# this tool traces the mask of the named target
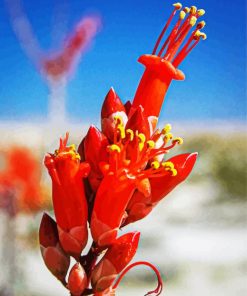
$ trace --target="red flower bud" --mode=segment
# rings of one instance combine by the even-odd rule
[[[115,241],[113,245],[111,245],[104,256],[94,269],[92,273],[92,286],[94,291],[101,292],[105,290],[110,288],[119,273],[127,266],[134,256],[137,249],[140,236],[140,232],[131,232],[133,233],[128,233],[120,237]]]
[[[42,219],[39,231],[40,246],[43,259],[47,267],[55,277],[57,277],[60,281],[64,282],[70,264],[70,260],[69,256],[65,254],[61,247],[59,243],[59,239],[58,234],[56,222],[47,214],[45,213]]]
[[[117,116],[121,116],[122,119],[124,124],[125,125],[127,121],[127,116],[125,110],[125,108],[120,99],[113,88],[112,87],[106,96],[102,106],[101,117],[101,121],[102,131],[107,137],[109,139],[113,142],[113,138],[115,126],[115,122],[114,117]]]
[[[91,187],[94,191],[96,191],[103,177],[103,175],[99,167],[99,163],[102,161],[108,161],[108,158],[107,147],[109,143],[107,139],[104,134],[99,131],[96,127],[92,126],[91,126],[88,131],[87,135],[84,139],[84,156],[86,161],[90,164],[91,170],[88,177]]]
[[[128,214],[128,217],[125,222],[125,225],[132,222],[139,220],[143,218],[150,213],[154,206],[162,199],[179,184],[185,180],[189,175],[192,170],[197,158],[197,153],[193,153],[189,154],[183,154],[175,156],[168,160],[168,162],[172,162],[177,171],[177,176],[167,175],[163,176],[149,179],[151,187],[151,195],[145,195],[139,191],[135,192],[128,205],[126,210]]]
[[[81,295],[86,288],[88,283],[87,276],[84,269],[83,268],[79,263],[76,263],[71,270],[68,279],[68,283],[67,287],[70,291],[73,296],[77,296]]]

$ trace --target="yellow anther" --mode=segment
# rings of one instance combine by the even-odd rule
[[[173,138],[173,134],[171,133],[167,133],[164,138],[165,141],[168,141],[172,139]]]
[[[191,6],[190,9],[191,14],[194,14],[192,15],[196,14],[197,11],[197,7],[195,6]]]
[[[142,133],[138,133],[137,137],[139,138],[140,143],[144,143],[146,140],[146,136]]]
[[[182,8],[182,4],[178,2],[176,3],[174,3],[173,6],[178,10],[180,10]]]
[[[194,39],[196,39],[200,38],[200,34],[201,34],[200,30],[197,30],[194,34]]]
[[[186,12],[182,10],[181,12],[180,10],[180,19],[183,20],[185,18],[186,14]]]
[[[166,124],[164,128],[162,129],[161,133],[164,135],[170,132],[172,128],[170,124]]]
[[[151,163],[151,167],[154,169],[158,169],[160,167],[160,163],[158,161],[154,161]]]
[[[122,139],[126,138],[125,137],[125,130],[123,126],[119,125],[118,126],[118,130],[120,133],[121,140]]]
[[[123,125],[123,120],[121,116],[117,115],[115,117],[114,115],[114,120],[116,124],[121,125]]]
[[[75,144],[73,144],[68,147],[70,150],[76,151],[76,147]]]
[[[134,133],[133,130],[129,129],[127,129],[126,132],[127,135],[128,133],[130,141],[133,141],[134,137]]]
[[[189,13],[190,12],[190,8],[188,7],[184,7],[183,10],[185,13]]]
[[[205,14],[205,10],[203,9],[199,9],[197,12],[198,16],[203,16]]]
[[[192,16],[190,20],[190,24],[192,27],[196,24],[197,18],[194,16]]]
[[[206,40],[207,39],[207,35],[203,32],[201,32],[200,37],[202,37],[203,40]]]
[[[183,143],[183,139],[180,137],[176,137],[178,138],[174,138],[173,143],[175,143],[175,141],[178,145],[182,145]]]
[[[73,159],[77,159],[80,160],[81,158],[79,154],[77,152],[75,155],[74,153]]]
[[[197,29],[201,29],[205,27],[206,24],[205,21],[202,21],[197,24]]]
[[[111,151],[115,151],[119,153],[120,153],[121,149],[118,145],[114,144],[113,144],[109,146],[108,145],[108,150]]]
[[[54,152],[54,155],[57,156],[59,152],[59,150],[57,148]]]
[[[174,164],[172,162],[168,161],[169,162],[162,162],[162,167],[167,168],[171,170],[174,169]]]
[[[207,37],[207,35],[203,32],[202,32],[199,30],[197,30],[194,35],[194,39],[196,39],[196,40],[200,38],[201,37],[204,41]]]
[[[172,176],[176,176],[177,174],[177,170],[175,169],[171,169],[172,175]]]
[[[147,144],[148,148],[152,148],[151,149],[155,147],[155,142],[151,140],[149,140],[148,142],[147,140]]]

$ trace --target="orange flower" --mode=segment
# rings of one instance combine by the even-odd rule
[[[78,153],[75,152],[75,145],[67,146],[68,136],[67,132],[65,139],[60,139],[60,145],[58,150],[56,150],[54,154],[47,154],[44,161],[47,168],[52,179],[52,193],[54,210],[58,226],[60,242],[64,250],[77,258],[87,243],[87,218],[88,212],[87,205],[82,178],[87,176],[89,172],[89,165],[86,163],[80,163],[80,157]]]

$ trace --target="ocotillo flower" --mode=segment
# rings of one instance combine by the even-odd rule
[[[85,162],[80,163],[80,157],[78,153],[75,152],[75,145],[67,146],[68,136],[67,132],[65,139],[60,139],[60,145],[58,150],[56,150],[54,154],[47,154],[44,161],[47,168],[52,179],[53,201],[53,206],[58,226],[60,241],[64,250],[73,256],[78,257],[85,246],[87,242],[87,217],[88,211],[82,178],[87,177],[89,172],[89,165]]]
[[[202,39],[206,39],[206,34],[200,31],[205,25],[204,21],[199,22],[196,26],[197,19],[206,12],[202,9],[197,10],[195,6],[182,8],[181,3],[175,3],[173,11],[159,37],[155,45],[151,55],[143,55],[139,58],[139,62],[143,64],[146,68],[135,95],[133,102],[133,107],[135,108],[142,104],[147,116],[150,116],[150,120],[155,124],[156,120],[159,115],[160,111],[165,95],[170,84],[173,79],[178,80],[183,80],[185,77],[182,71],[176,69],[179,65],[189,53],[198,43]],[[164,36],[171,22],[175,15],[180,10],[179,17],[167,38],[162,42]],[[183,42],[192,28],[195,28],[190,35],[183,46]],[[160,45],[160,51],[158,49]]]
[[[128,102],[124,105],[112,87],[108,93],[104,101],[101,112],[101,120],[102,132],[92,125],[76,152],[74,146],[67,146],[68,134],[65,139],[60,141],[60,148],[54,153],[46,156],[45,163],[52,178],[54,210],[57,221],[60,242],[65,252],[75,257],[77,262],[71,270],[66,285],[72,295],[85,295],[106,296],[115,295],[116,289],[124,274],[132,267],[143,264],[152,268],[156,273],[158,280],[158,287],[145,295],[160,295],[162,288],[162,281],[158,270],[150,263],[143,261],[128,265],[137,250],[140,232],[128,233],[118,238],[118,232],[121,227],[145,217],[159,201],[163,198],[180,183],[188,177],[196,161],[197,153],[187,153],[168,158],[169,151],[184,141],[179,137],[173,137],[171,130],[171,125],[167,124],[163,129],[156,129],[156,125],[165,94],[172,79],[184,79],[184,74],[176,68],[183,59],[198,42],[206,37],[200,30],[206,23],[200,22],[190,36],[184,41],[191,28],[195,25],[198,17],[204,14],[204,10],[197,10],[194,6],[182,9],[181,3],[175,3],[174,9],[155,46],[152,55],[144,55],[139,59],[146,67],[132,104]],[[176,12],[181,9],[179,18],[164,44],[158,49],[162,39]],[[79,256],[87,240],[87,219],[88,219],[93,241],[92,245],[87,255]],[[96,259],[105,251],[99,263]]]
[[[196,154],[190,155],[183,155],[173,158],[168,161],[164,161],[160,156],[166,154],[178,144],[182,144],[182,138],[174,138],[170,132],[171,127],[168,125],[161,130],[152,131],[151,125],[149,125],[148,118],[142,106],[138,106],[133,112],[129,119],[125,123],[120,115],[116,115],[112,120],[112,124],[108,126],[108,133],[111,133],[107,150],[109,155],[107,161],[100,161],[98,165],[101,170],[103,177],[96,194],[91,221],[91,230],[93,238],[100,246],[106,246],[111,244],[115,239],[119,229],[130,212],[132,217],[127,220],[129,222],[143,218],[155,204],[188,176],[196,160]],[[102,107],[102,115],[105,107],[116,112],[115,100],[108,101],[108,95]],[[140,192],[140,200],[136,199],[137,193],[135,192]],[[87,149],[87,136],[84,142]],[[119,98],[116,105],[119,106]],[[122,111],[126,117],[127,119],[127,114]],[[112,114],[108,118],[110,121]],[[192,161],[186,161],[187,158]],[[161,186],[162,189],[157,189]]]

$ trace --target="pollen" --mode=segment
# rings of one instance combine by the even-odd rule
[[[177,174],[177,170],[175,169],[171,169],[172,176],[176,176]]]
[[[119,127],[117,127],[120,134],[121,139],[124,139],[126,135],[125,134],[125,130],[123,126],[119,125],[117,126]]]
[[[206,24],[205,21],[202,21],[197,24],[197,29],[201,29],[205,27]]]
[[[115,144],[111,144],[113,145],[108,146],[108,151],[110,152],[114,152],[115,151],[119,153],[121,152],[121,148],[117,145]]]
[[[197,7],[195,6],[191,6],[190,9],[190,13],[194,15],[194,13],[195,15],[197,11]]]
[[[166,124],[164,128],[163,128],[161,133],[164,135],[170,132],[172,128],[171,124]]]
[[[169,141],[173,138],[173,134],[172,133],[168,133],[164,136],[164,140],[167,142]]]
[[[134,137],[134,133],[133,130],[129,129],[128,130],[127,128],[126,133],[129,137],[129,140],[132,141],[133,141]]]
[[[151,167],[156,170],[157,169],[160,167],[160,163],[158,161],[154,161],[151,163]]]
[[[138,133],[137,136],[139,140],[139,150],[142,151],[144,147],[144,144],[146,140],[146,136],[142,133]]]
[[[197,18],[194,16],[192,16],[190,20],[190,24],[192,27],[196,24]]]
[[[176,10],[180,10],[182,8],[182,4],[178,2],[176,3],[174,3],[173,6],[174,6]]]
[[[174,169],[174,164],[172,162],[168,161],[169,162],[162,162],[161,166],[162,164],[162,167],[172,169],[170,170]]]
[[[205,14],[205,10],[203,9],[199,9],[197,12],[198,16],[203,16]]]
[[[185,17],[186,15],[186,12],[182,10],[182,12],[181,10],[179,16],[182,21]]]
[[[178,138],[174,138],[173,143],[177,143],[178,145],[182,145],[183,143],[183,139],[180,137],[176,137]]]
[[[117,125],[123,125],[123,120],[121,116],[117,115],[115,117],[114,115],[114,120]]]
[[[151,149],[155,147],[155,142],[151,140],[149,140],[148,142],[147,140],[147,144],[148,148],[152,148]]]
[[[184,7],[183,10],[185,13],[189,13],[190,12],[190,8],[188,7]]]

